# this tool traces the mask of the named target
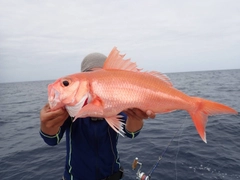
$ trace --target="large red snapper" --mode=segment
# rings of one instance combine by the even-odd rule
[[[59,79],[48,86],[48,98],[51,109],[54,110],[63,107],[65,107],[69,113],[69,115],[76,118],[81,117],[103,117],[115,131],[121,134],[123,125],[118,114],[124,110],[130,108],[138,108],[144,111],[151,110],[156,113],[168,113],[175,110],[186,110],[190,115],[200,136],[205,143],[206,141],[205,127],[209,115],[224,114],[237,114],[238,112],[228,106],[215,102],[197,97],[192,97],[187,95],[175,88],[166,76],[158,72],[142,72],[137,68],[135,63],[133,63],[129,60],[123,60],[123,57],[115,47],[113,49],[106,60],[102,69],[93,69],[93,71],[73,74]]]

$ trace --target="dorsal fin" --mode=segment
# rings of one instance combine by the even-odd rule
[[[141,71],[138,69],[136,63],[131,62],[130,59],[125,60],[123,59],[125,55],[121,55],[117,49],[118,48],[114,47],[107,58],[103,66],[103,69],[116,69],[132,71],[137,72]],[[156,77],[160,79],[164,82],[167,84],[165,85],[173,86],[173,85],[170,80],[167,76],[159,72],[155,71],[150,71],[152,72],[145,72]]]
[[[107,58],[103,66],[103,69],[118,69],[131,71],[135,71],[136,72],[140,70],[137,67],[136,63],[131,62],[130,59],[125,60],[123,59],[125,55],[120,55],[119,52],[116,47],[114,47]]]
[[[166,83],[167,85],[172,86],[173,86],[173,85],[169,77],[166,76],[166,75],[156,71],[152,71],[148,72],[145,73],[148,73],[160,79]]]

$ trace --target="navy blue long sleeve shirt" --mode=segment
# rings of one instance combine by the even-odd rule
[[[53,146],[58,144],[62,138],[64,133],[66,133],[66,146],[67,150],[65,168],[64,176],[66,180],[100,180],[105,178],[111,175],[119,170],[120,166],[120,160],[117,149],[118,138],[119,134],[116,133],[108,124],[105,120],[99,120],[95,121],[90,118],[79,118],[73,123],[70,116],[60,128],[59,132],[55,136],[50,136],[40,131],[40,135],[47,144]],[[139,133],[139,131],[132,133],[128,132],[124,126],[125,135],[130,138],[136,137]],[[123,122],[126,123],[128,117],[123,113],[120,114],[123,115]]]

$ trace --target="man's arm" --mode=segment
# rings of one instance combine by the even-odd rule
[[[143,126],[143,119],[147,119],[150,118],[154,119],[155,117],[155,113],[153,113],[153,112],[149,110],[145,112],[139,109],[135,108],[131,109],[129,109],[125,111],[123,111],[127,114],[128,118],[126,122],[126,129],[127,131],[132,133],[133,132],[139,131]]]

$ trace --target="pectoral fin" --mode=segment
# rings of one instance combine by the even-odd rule
[[[102,101],[98,98],[96,98],[88,104],[83,107],[76,115],[73,121],[74,121],[79,117],[103,117],[103,106]]]

